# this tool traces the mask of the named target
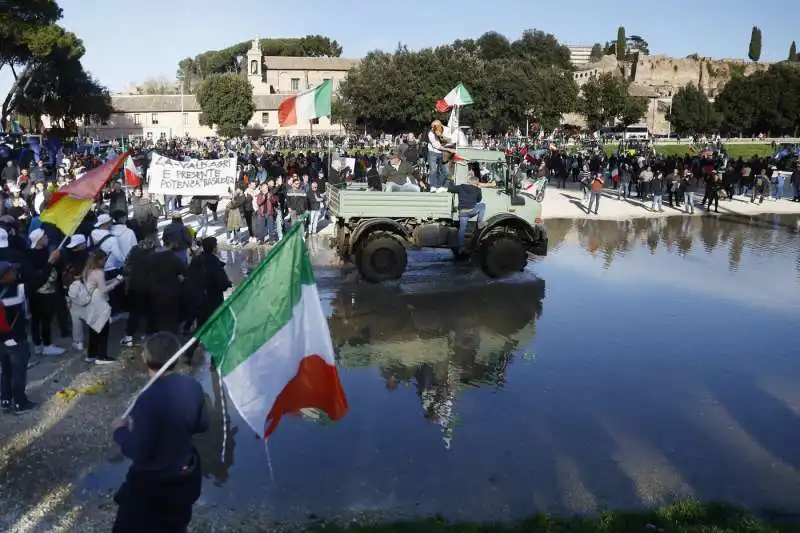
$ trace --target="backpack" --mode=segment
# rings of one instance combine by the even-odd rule
[[[91,303],[92,295],[88,290],[84,282],[80,277],[71,283],[68,290],[67,297],[70,303],[78,307],[86,307]]]

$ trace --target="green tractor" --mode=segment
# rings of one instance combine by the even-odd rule
[[[469,167],[480,171],[490,185],[482,188],[483,202],[486,206],[484,226],[479,229],[475,220],[469,221],[464,247],[458,245],[459,216],[457,195],[449,193],[413,192],[388,192],[368,190],[366,184],[352,183],[345,188],[332,188],[329,192],[329,206],[335,221],[331,244],[343,261],[354,263],[362,278],[370,282],[377,283],[401,278],[407,267],[409,249],[438,248],[451,249],[457,258],[469,260],[492,278],[500,278],[524,269],[530,256],[546,256],[548,239],[540,216],[548,179],[530,180],[520,173],[512,172],[504,152],[465,148],[458,148],[451,179],[457,184],[469,183]]]

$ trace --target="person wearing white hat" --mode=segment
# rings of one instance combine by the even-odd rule
[[[104,267],[104,274],[107,282],[122,274],[122,269],[125,263],[126,255],[123,251],[118,238],[111,230],[113,220],[108,214],[103,213],[98,216],[95,224],[95,228],[91,233],[89,239],[89,246],[90,250],[99,249],[106,255],[106,261]],[[114,316],[112,322],[118,320],[121,307],[121,302],[122,294],[119,289],[108,295]]]
[[[74,234],[69,240],[65,247],[66,251],[64,259],[64,268],[63,279],[65,288],[69,291],[70,286],[75,280],[79,280],[82,273],[88,256],[87,245],[87,240],[85,236],[81,234]],[[85,330],[82,319],[86,307],[74,306],[68,297],[69,306],[68,304],[72,325],[72,348],[80,353],[84,350]]]
[[[30,245],[29,258],[33,267],[46,275],[44,283],[30,294],[30,311],[31,319],[30,323],[31,335],[34,345],[34,349],[37,354],[52,356],[62,355],[66,350],[54,345],[52,341],[52,324],[57,304],[56,285],[58,278],[57,273],[50,262],[50,253],[48,249],[49,241],[43,229],[37,228],[29,234]]]

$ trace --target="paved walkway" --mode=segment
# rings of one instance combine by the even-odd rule
[[[602,193],[598,214],[587,214],[586,207],[583,201],[583,194],[575,183],[569,183],[567,189],[559,189],[551,184],[548,188],[545,197],[542,215],[544,219],[571,218],[582,218],[587,217],[610,220],[619,220],[648,217],[662,217],[686,214],[683,205],[680,209],[668,207],[668,196],[663,197],[663,212],[650,211],[651,201],[644,202],[635,197],[618,201],[616,191],[608,189]],[[751,203],[749,196],[737,196],[732,200],[719,200],[719,214],[751,216],[762,214],[800,214],[800,204],[785,198],[778,200],[767,198],[761,203]],[[698,207],[704,192],[695,192],[695,215],[706,214],[705,210]]]

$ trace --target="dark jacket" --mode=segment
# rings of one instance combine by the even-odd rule
[[[309,189],[307,194],[308,198],[308,206],[310,211],[316,211],[321,209],[322,200],[322,196],[319,190],[315,191]]]
[[[173,221],[164,228],[162,239],[167,242],[172,243],[178,250],[185,250],[191,247],[192,241],[187,227],[181,222],[177,222]]]
[[[482,201],[482,192],[480,188],[471,184],[465,184],[455,185],[451,183],[448,188],[448,192],[453,193],[458,195],[458,210],[470,210],[474,208],[476,204]]]
[[[287,193],[286,198],[286,202],[287,208],[293,210],[297,215],[305,213],[308,209],[308,195],[301,190],[296,191],[292,190]]]
[[[416,180],[414,176],[414,169],[407,163],[401,161],[397,168],[394,167],[390,164],[383,168],[381,172],[381,179],[383,183],[393,182],[399,185],[404,185],[407,177],[412,183],[416,183]]]
[[[25,253],[11,248],[0,248],[0,261],[5,261],[19,265],[17,270],[19,275],[17,281],[7,285],[0,286],[0,299],[5,300],[2,310],[5,314],[5,318],[11,330],[7,332],[0,332],[0,343],[12,339],[19,343],[27,340],[27,330],[28,322],[26,316],[24,295],[28,296],[40,288],[47,280],[52,270],[52,266],[48,264],[43,269],[36,269],[31,263]]]
[[[119,211],[128,212],[128,204],[126,196],[123,190],[115,191],[117,190],[111,190],[108,195],[110,212]]]
[[[224,269],[224,263],[214,255],[203,252],[193,259],[187,270],[186,282],[189,301],[198,306],[212,311],[222,303],[224,298],[224,291],[231,287],[232,285]]]

